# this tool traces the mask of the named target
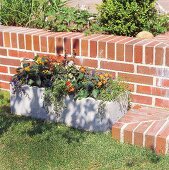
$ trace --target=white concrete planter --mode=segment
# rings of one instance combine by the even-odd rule
[[[48,107],[50,113],[48,113],[44,106],[44,88],[24,86],[24,88],[26,95],[18,93],[13,94],[11,90],[11,112],[15,114],[20,115],[30,116],[34,118],[44,119],[47,120],[64,123],[69,126],[82,129],[89,131],[106,131],[111,129],[112,125],[116,122],[127,112],[128,104],[128,93],[123,94],[118,97],[115,101],[109,102],[105,102],[104,112],[100,112],[100,107],[99,105],[101,101],[100,100],[96,100],[92,98],[87,98],[80,100],[74,101],[72,96],[68,96],[64,99],[66,108],[57,116],[54,112],[52,106]]]

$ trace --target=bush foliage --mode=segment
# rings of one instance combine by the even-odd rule
[[[154,34],[154,35],[167,31],[167,23],[168,19],[167,16],[159,15],[155,7],[155,4],[156,0],[108,0],[104,0],[103,4],[98,8],[99,12],[99,19],[100,23],[104,30],[110,34],[125,35],[130,36],[134,36],[141,31],[145,30],[150,32]]]
[[[90,14],[88,11],[67,7],[65,0],[0,0],[0,21],[3,25],[14,26],[19,26],[48,29],[54,31],[63,31],[84,32],[88,34],[102,32],[110,34],[134,36],[139,32],[144,30],[152,33],[156,35],[163,32],[166,32],[169,27],[168,20],[167,16],[159,15],[155,7],[155,0],[103,0],[103,2],[98,8],[98,14],[97,18],[94,14]]]
[[[73,8],[67,7],[65,5],[66,1],[64,0],[0,0],[1,9],[0,12],[0,17],[1,15],[0,21],[3,25],[16,26],[22,26],[29,27],[42,28],[49,29],[55,31],[77,31],[81,32],[84,31],[90,27],[92,21],[88,20],[92,16],[90,13],[85,10],[81,10]]]

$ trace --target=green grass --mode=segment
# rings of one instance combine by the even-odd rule
[[[8,93],[0,92],[0,170],[28,170],[26,169],[35,170],[81,170],[107,170],[118,169],[120,170],[131,169],[169,170],[169,157],[156,156],[152,151],[125,144],[121,144],[113,140],[110,133],[102,134],[104,133],[91,133],[77,130],[58,124],[40,121],[24,117],[15,116],[9,114],[9,97]],[[4,94],[7,96],[4,99]]]

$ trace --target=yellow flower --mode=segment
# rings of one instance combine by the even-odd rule
[[[43,63],[40,57],[38,57],[36,61],[36,63],[40,65],[40,64],[44,64]]]
[[[98,82],[97,86],[100,88],[102,86],[102,82]]]
[[[99,76],[100,80],[103,80],[105,78],[103,74],[100,74]]]
[[[28,66],[23,69],[28,72],[30,71],[30,67]]]
[[[106,72],[104,76],[107,78],[109,77],[109,74],[107,73]]]
[[[107,80],[103,80],[102,83],[105,84],[107,83]]]
[[[43,72],[44,74],[48,74],[50,72],[48,70],[44,70]]]

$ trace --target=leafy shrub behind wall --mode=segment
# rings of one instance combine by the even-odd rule
[[[104,0],[102,5],[98,8],[99,10],[99,20],[101,25],[105,31],[111,34],[134,36],[141,31],[145,30],[151,32],[155,35],[167,31],[167,26],[169,18],[166,16],[159,15],[155,7],[155,4],[156,0]]]
[[[62,0],[0,0],[1,7],[0,14],[0,21],[3,25],[14,26],[22,26],[29,27],[42,28],[49,29],[55,31],[77,31],[81,32],[87,29],[89,29],[91,21],[89,21],[89,19],[92,15],[88,12],[84,10],[79,10],[74,8],[66,7],[65,5],[66,1]]]

